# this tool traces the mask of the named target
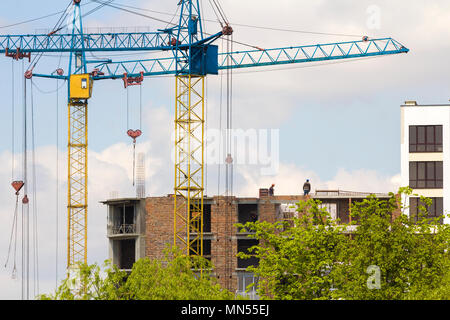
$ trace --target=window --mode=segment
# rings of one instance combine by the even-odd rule
[[[204,204],[203,207],[203,233],[207,233],[211,232],[211,205],[209,204]],[[196,234],[199,230],[200,232],[200,224],[201,218],[199,215],[199,213],[194,211],[196,207],[193,205],[191,206],[190,219],[191,225],[190,232]]]
[[[248,251],[248,249],[259,244],[259,241],[255,239],[238,239],[237,243],[238,247],[238,252],[243,252],[247,254],[253,254]],[[260,260],[256,257],[251,257],[247,259],[236,258],[238,259],[238,268],[246,268],[250,266],[258,266]]]
[[[257,292],[258,279],[253,273],[243,272],[238,272],[237,274],[238,282],[238,286],[237,293],[240,295],[245,296],[253,300],[254,300],[258,299]],[[250,288],[248,287],[253,284],[254,285]],[[249,289],[248,293],[247,289]]]
[[[330,215],[333,220],[336,220],[337,218],[337,203],[330,203],[324,202],[326,203],[321,203],[318,207],[322,209],[325,209]]]
[[[431,125],[429,126],[409,126],[409,152],[442,152],[443,150],[442,144],[443,138],[442,129],[442,125]]]
[[[426,206],[427,212],[426,218],[427,217],[431,218],[442,217],[443,213],[443,198],[439,197],[440,198],[429,198],[432,200],[432,204],[430,206]],[[417,222],[419,218],[420,213],[420,206],[425,206],[425,204],[419,200],[421,199],[419,198],[410,198],[410,217],[414,219]],[[441,218],[440,223],[444,222]]]
[[[190,250],[190,254],[194,256],[199,255],[200,255],[201,249],[203,250],[203,258],[207,259],[207,260],[211,261],[211,240],[209,239],[203,239],[203,248],[201,248],[201,243],[199,238],[191,243]]]
[[[435,162],[431,161],[429,162],[409,162],[409,186],[412,188],[431,188],[429,189],[438,188],[443,188],[443,161],[437,161]]]
[[[118,234],[132,234],[136,233],[136,229],[135,212],[136,210],[134,205],[124,204],[120,204],[122,205],[114,206],[112,210],[112,214],[109,229],[110,227],[110,233],[115,235]]]
[[[258,219],[258,205],[256,204],[238,204],[238,221],[239,223],[244,225],[248,222],[256,222]],[[246,232],[253,232],[246,228],[245,227]],[[238,228],[238,232],[240,232],[241,228]]]

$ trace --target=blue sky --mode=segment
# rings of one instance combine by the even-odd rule
[[[243,165],[236,168],[234,187],[236,195],[257,196],[257,188],[276,183],[276,192],[287,194],[298,193],[304,180],[310,177],[314,188],[336,188],[358,191],[389,192],[397,188],[400,169],[400,105],[406,100],[416,100],[420,103],[448,103],[449,91],[450,3],[445,0],[390,1],[386,0],[354,1],[245,0],[229,0],[220,2],[235,30],[233,39],[266,48],[351,40],[359,38],[276,31],[241,26],[248,25],[319,32],[376,36],[392,36],[411,50],[409,54],[335,64],[258,69],[235,72],[233,94],[234,129],[279,129],[280,170],[275,176],[262,176],[258,166]],[[89,101],[89,200],[89,262],[101,262],[107,258],[106,223],[106,209],[97,203],[109,197],[110,192],[116,191],[122,196],[134,195],[131,183],[131,141],[126,135],[126,93],[120,80],[94,83],[94,97]],[[59,189],[59,278],[64,277],[65,243],[65,158],[67,133],[66,88],[60,90],[59,120],[59,185],[56,187],[56,82],[49,80],[35,79],[35,90],[36,152],[40,241],[41,247],[41,292],[53,289],[55,280],[55,193]],[[173,167],[170,163],[172,151],[171,135],[173,127],[174,79],[170,77],[145,79],[143,87],[143,136],[138,143],[138,150],[146,155],[146,186],[148,195],[162,195],[172,192]],[[0,119],[0,159],[4,164],[0,171],[1,216],[0,259],[6,258],[14,199],[11,187],[11,60],[0,56],[0,68],[3,78],[0,94],[3,98]],[[34,33],[37,29],[54,27],[57,16],[10,28],[4,26],[63,10],[69,1],[32,1],[18,0],[13,3],[6,1],[0,2],[0,34],[17,33]],[[86,18],[85,27],[147,27],[154,30],[162,24],[109,8],[105,8]],[[220,76],[210,76],[207,81],[208,128],[219,128]],[[151,0],[117,0],[114,2],[162,12],[168,14],[146,13],[167,21],[175,11],[177,1]],[[9,267],[0,269],[0,299],[20,299],[20,281],[11,281]],[[16,110],[16,152],[21,149],[21,95],[20,86],[21,62],[15,62]],[[50,73],[58,67],[67,68],[67,57],[63,57],[59,66],[59,57],[44,57],[37,68],[41,71]],[[217,165],[209,165],[208,172],[208,195],[217,194]],[[133,122],[137,123],[137,111],[139,107],[139,89],[133,86],[129,91]],[[207,0],[203,2],[205,18],[215,19]],[[205,28],[210,32],[220,30],[217,24],[208,21]],[[82,0],[84,10],[96,7],[87,0]],[[374,8],[378,18],[376,29],[372,23]],[[21,170],[16,169],[16,178],[21,178]],[[21,161],[19,151],[14,160]]]

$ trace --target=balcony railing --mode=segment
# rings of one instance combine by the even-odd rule
[[[111,230],[113,235],[122,234],[135,234],[136,232],[136,224],[122,224],[120,225],[116,225],[112,226]]]

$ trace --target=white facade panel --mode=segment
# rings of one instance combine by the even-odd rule
[[[401,106],[401,186],[409,186],[409,161],[443,161],[443,189],[419,189],[413,191],[424,196],[436,196],[443,195],[444,215],[450,214],[450,105],[434,106],[419,105],[417,106]],[[443,149],[442,153],[409,153],[409,125],[443,125]],[[403,199],[404,204],[409,206],[409,201],[405,202],[408,199]],[[450,219],[444,219],[444,223],[450,223]],[[405,213],[409,215],[409,210],[405,208]]]

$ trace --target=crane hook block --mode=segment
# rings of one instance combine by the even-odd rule
[[[15,189],[16,193],[17,196],[24,185],[24,182],[22,181],[13,181],[11,184],[14,189]]]
[[[123,82],[124,80],[124,87],[127,88],[128,86],[137,85],[141,85],[144,79],[144,72],[140,71],[140,76],[134,77],[129,77],[127,73],[124,73]]]
[[[13,50],[12,52],[8,49],[10,48],[5,48],[5,55],[6,57],[10,57],[16,60],[20,60],[24,58],[28,58],[29,62],[31,61],[31,54],[30,52],[26,53],[20,51],[20,48],[16,48],[18,49],[14,52]]]
[[[127,132],[128,136],[132,138],[134,143],[136,142],[136,138],[140,137],[142,135],[142,131],[138,129],[139,130],[135,130],[129,129]]]

